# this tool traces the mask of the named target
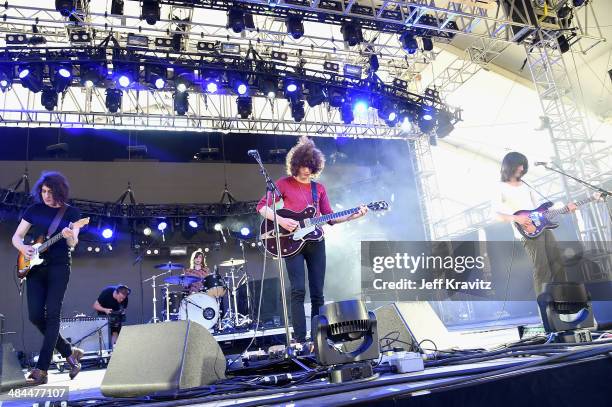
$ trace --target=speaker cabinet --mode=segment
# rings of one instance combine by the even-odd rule
[[[208,330],[196,323],[189,321],[174,321],[162,323],[128,326],[122,328],[101,386],[101,391],[105,396],[116,397],[127,397],[140,396],[159,391],[186,389],[211,384],[225,377],[226,361],[220,347]]]
[[[24,374],[15,351],[10,343],[4,343],[0,348],[0,392],[7,391],[12,388],[16,388],[24,386],[26,382]]]

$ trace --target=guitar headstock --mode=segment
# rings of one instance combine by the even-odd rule
[[[389,208],[389,204],[385,201],[375,201],[377,202],[372,202],[367,205],[368,209],[374,211],[388,210]]]

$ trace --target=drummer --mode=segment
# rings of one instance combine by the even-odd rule
[[[206,263],[206,259],[204,253],[199,249],[192,253],[190,263],[190,267],[186,269],[184,274],[198,277],[202,279],[202,281],[195,282],[186,287],[190,294],[203,291],[203,282],[204,278],[210,275],[210,271]]]

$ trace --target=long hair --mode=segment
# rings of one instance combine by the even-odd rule
[[[325,164],[325,159],[323,154],[308,137],[302,136],[294,147],[288,152],[286,160],[286,169],[287,175],[296,176],[298,175],[300,167],[305,167],[309,168],[313,177],[318,176],[324,168]]]
[[[206,258],[204,254],[201,250],[197,250],[193,252],[190,259],[190,269],[194,269],[195,264],[195,260],[197,256],[202,256],[202,267],[206,267],[207,266],[206,262]]]
[[[508,182],[513,177],[516,170],[519,166],[523,165],[523,170],[519,178],[519,179],[527,173],[528,169],[528,161],[525,155],[518,152],[511,152],[507,154],[503,159],[500,173],[502,182]]]
[[[58,204],[62,205],[67,203],[69,196],[69,192],[70,190],[69,185],[65,177],[60,172],[43,172],[31,192],[33,197],[36,202],[41,203],[43,202],[42,197],[42,189],[43,185],[51,190],[54,201]]]

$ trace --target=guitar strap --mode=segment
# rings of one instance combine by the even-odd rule
[[[50,225],[48,230],[47,237],[48,238],[52,236],[58,228],[59,224],[63,217],[67,209],[67,205],[62,205],[62,206],[57,213]]]
[[[540,193],[537,189],[533,188],[533,187],[523,180],[521,180],[528,188],[535,192],[547,202],[551,202],[551,200],[547,197]]]
[[[314,208],[315,208],[315,217],[318,212],[318,195],[317,186],[316,182],[312,181],[311,182],[311,190]]]

